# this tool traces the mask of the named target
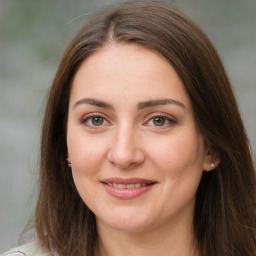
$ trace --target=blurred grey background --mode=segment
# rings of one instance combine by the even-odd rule
[[[18,236],[33,213],[37,191],[36,186],[38,166],[38,153],[40,137],[41,121],[45,105],[45,98],[55,74],[59,60],[68,42],[86,19],[87,14],[92,12],[96,9],[112,3],[121,2],[112,0],[58,0],[44,1],[22,0],[0,0],[0,253],[18,244]],[[245,124],[255,153],[256,145],[256,99],[256,0],[177,0],[172,2],[181,10],[197,22],[209,36],[220,54],[235,90]]]

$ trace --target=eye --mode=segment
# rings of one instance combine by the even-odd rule
[[[88,126],[94,127],[106,125],[107,122],[105,118],[101,116],[97,115],[91,115],[93,116],[88,116],[82,119],[81,122],[82,124],[86,124]]]
[[[94,116],[96,117],[91,117],[91,123],[95,126],[99,126],[103,125],[104,121],[104,119],[103,118],[99,116]]]
[[[159,115],[156,115],[151,118],[147,121],[145,125],[150,126],[160,127],[164,127],[168,126],[172,124],[174,124],[177,122],[173,119],[172,119],[169,117],[162,114],[157,114]]]
[[[166,118],[162,117],[156,117],[152,119],[153,124],[156,126],[161,126],[165,125],[166,121]]]

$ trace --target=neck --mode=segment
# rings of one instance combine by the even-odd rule
[[[152,256],[156,255],[161,256],[198,256],[199,254],[195,245],[192,225],[188,226],[181,226],[177,223],[171,226],[165,224],[162,228],[153,229],[145,231],[137,232],[123,231],[109,227],[101,223],[97,223],[98,233],[99,234],[98,245],[96,252],[96,256],[113,256],[128,255],[145,256],[143,255]]]

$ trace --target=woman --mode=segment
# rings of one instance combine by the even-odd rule
[[[6,255],[19,251],[29,255],[112,255],[186,255],[209,256],[225,255],[232,256],[251,256],[256,254],[255,181],[255,172],[247,138],[230,84],[219,57],[206,35],[191,21],[172,7],[162,3],[137,1],[124,4],[111,10],[106,10],[91,17],[69,45],[63,56],[49,95],[42,132],[40,180],[40,188],[35,217],[36,242],[10,251]]]

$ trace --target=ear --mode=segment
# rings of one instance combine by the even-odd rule
[[[215,169],[220,163],[221,161],[219,152],[218,152],[210,146],[206,146],[205,151],[205,157],[203,166],[203,170],[206,171],[211,171]]]
[[[71,168],[71,160],[70,160],[68,151],[67,150],[67,155],[66,162],[69,168],[70,166]]]
[[[68,167],[71,167],[71,161],[69,156],[68,149],[67,150],[67,156],[66,160]]]

